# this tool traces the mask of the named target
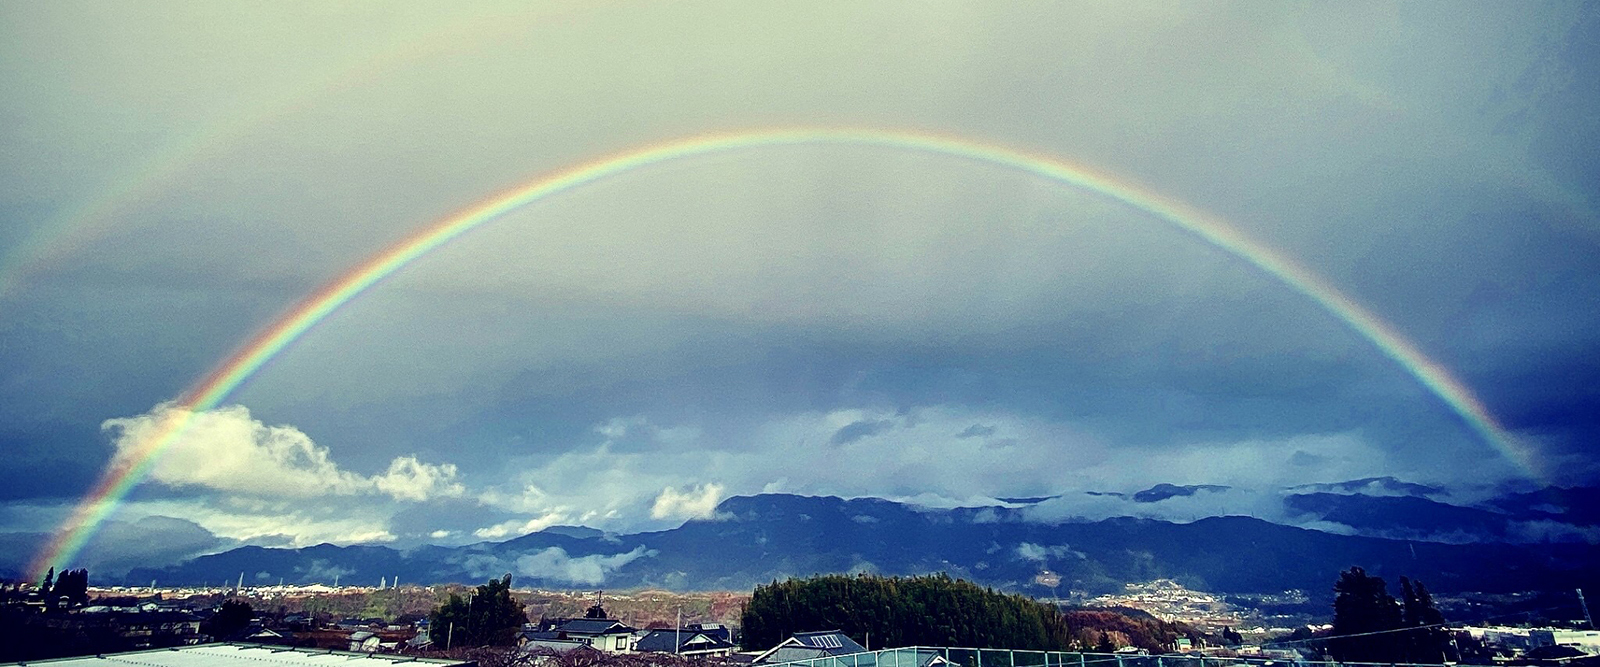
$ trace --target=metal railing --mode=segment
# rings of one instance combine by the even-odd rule
[[[941,664],[963,667],[1286,667],[1438,667],[1438,663],[1345,663],[1310,661],[1292,658],[1253,656],[1230,657],[1192,654],[1173,654],[1151,655],[1124,653],[1096,653],[916,646],[872,651],[839,656],[815,658],[771,664],[786,667],[936,667]]]

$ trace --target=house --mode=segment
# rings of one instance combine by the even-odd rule
[[[1586,654],[1593,655],[1600,654],[1600,631],[1588,630],[1535,629],[1529,631],[1529,642],[1533,647],[1556,646],[1562,646],[1573,647]]]
[[[632,651],[631,640],[634,629],[614,619],[594,619],[585,618],[567,620],[550,631],[556,633],[552,640],[573,640],[602,651],[615,653]]]
[[[577,640],[535,637],[519,638],[518,645],[520,650],[525,653],[543,652],[564,653],[575,650],[598,651],[590,645]]]
[[[293,636],[286,630],[277,630],[263,627],[258,623],[254,623],[245,630],[243,638],[245,642],[264,644],[288,644],[292,642]]]
[[[348,651],[372,653],[378,650],[381,640],[377,634],[370,631],[361,630],[351,633],[348,637],[349,647]]]
[[[833,657],[865,652],[866,649],[838,630],[816,632],[796,633],[755,658],[754,663],[758,664],[791,662],[816,658]]]
[[[669,653],[686,656],[726,656],[731,654],[734,648],[731,643],[702,631],[684,628],[682,629],[661,629],[651,630],[634,643],[633,650],[639,652]]]
[[[404,644],[401,650],[408,652],[416,652],[433,650],[433,642],[428,632],[423,630]]]
[[[732,644],[733,640],[731,629],[726,625],[718,623],[696,623],[685,625],[683,629],[699,631],[710,637]]]

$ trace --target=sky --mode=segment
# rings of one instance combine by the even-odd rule
[[[0,565],[17,572],[113,464],[130,460],[167,418],[187,420],[129,494],[94,531],[77,564],[114,571],[240,545],[473,543],[566,524],[630,533],[709,516],[722,498],[764,492],[890,497],[939,506],[1177,483],[1265,490],[1383,475],[1472,493],[1600,481],[1600,78],[1600,8],[1586,3],[714,3],[115,3],[0,3],[0,319]],[[575,166],[684,138],[789,127],[935,135],[1070,163],[1206,215],[1326,281],[1461,383],[1525,454],[1509,458],[1418,376],[1321,303],[1243,258],[1113,196],[995,164],[880,145],[809,143],[728,150],[632,168],[519,207],[416,259],[322,319],[210,409],[187,410],[184,394],[308,297],[414,233],[497,195]],[[1262,513],[1252,500],[1203,512]]]

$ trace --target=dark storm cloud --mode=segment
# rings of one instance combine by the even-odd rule
[[[115,580],[131,568],[170,565],[187,558],[238,546],[237,542],[219,538],[192,521],[162,516],[146,516],[132,521],[111,520],[105,523],[85,545],[76,562],[108,580]],[[41,533],[0,533],[0,571],[23,572],[48,535]]]
[[[895,423],[890,420],[862,420],[848,424],[834,432],[829,442],[835,445],[851,443],[866,437],[878,434],[894,427]]]
[[[995,428],[992,426],[977,424],[973,424],[960,432],[957,436],[959,438],[966,438],[985,437],[992,436],[995,432]]]

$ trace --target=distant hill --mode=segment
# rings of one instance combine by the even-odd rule
[[[1309,484],[1290,487],[1290,491],[1377,495],[1403,495],[1421,497],[1437,496],[1446,492],[1441,488],[1402,481],[1392,476],[1382,476],[1332,483]]]
[[[336,573],[343,583],[374,585],[384,576],[409,583],[474,582],[511,571],[520,584],[557,588],[603,584],[609,588],[653,587],[674,590],[748,590],[758,583],[819,573],[862,572],[903,575],[942,572],[1006,590],[1042,594],[1032,580],[1044,568],[1060,574],[1063,588],[1108,591],[1130,582],[1170,577],[1194,588],[1224,593],[1266,593],[1292,588],[1324,590],[1339,571],[1357,563],[1378,576],[1421,578],[1438,594],[1466,590],[1501,592],[1572,587],[1597,578],[1592,563],[1600,561],[1600,547],[1588,544],[1449,544],[1341,535],[1280,525],[1248,517],[1215,517],[1184,524],[1129,518],[1051,524],[1023,521],[1023,510],[1000,508],[930,509],[882,500],[768,494],[726,499],[713,520],[695,520],[666,531],[599,536],[583,531],[540,531],[503,542],[399,551],[388,547],[320,545],[301,549],[241,548],[158,569],[135,569],[127,581],[184,584],[232,582],[243,573],[247,582],[331,582]],[[1307,493],[1306,504],[1341,517],[1359,508],[1316,505],[1321,497]],[[1475,521],[1483,515],[1421,506],[1457,522]]]
[[[1133,494],[1133,501],[1144,503],[1157,502],[1175,497],[1190,496],[1200,492],[1226,491],[1231,487],[1218,485],[1187,485],[1183,486],[1170,484],[1159,484],[1151,488]]]
[[[1486,502],[1486,506],[1509,514],[1521,520],[1533,521],[1544,520],[1554,520],[1577,525],[1593,526],[1600,525],[1600,487],[1583,487],[1571,488],[1551,487],[1537,491],[1505,495]]]
[[[1512,536],[1514,516],[1478,508],[1455,506],[1415,496],[1374,496],[1320,493],[1290,495],[1285,498],[1285,506],[1292,511],[1321,520],[1347,525],[1367,535],[1404,539],[1449,542],[1515,542],[1526,541]]]

